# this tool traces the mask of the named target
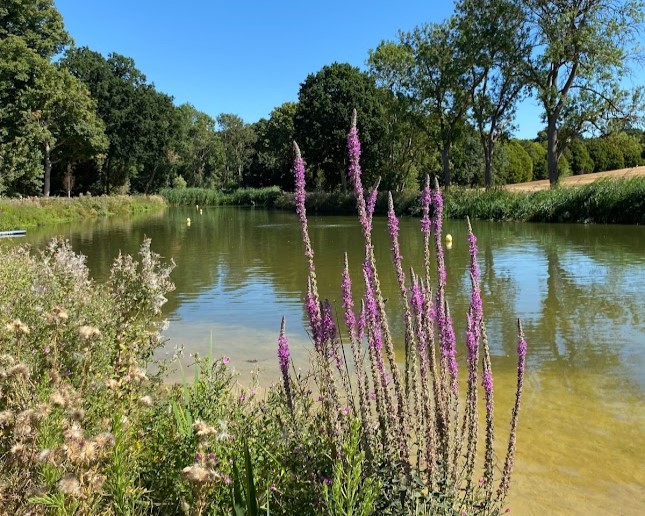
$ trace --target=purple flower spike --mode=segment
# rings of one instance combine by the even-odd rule
[[[288,405],[291,411],[293,409],[293,404],[291,394],[288,367],[289,367],[290,355],[287,338],[285,333],[286,325],[284,315],[282,318],[280,333],[278,340],[278,360],[283,380],[284,387]]]
[[[342,304],[344,311],[346,325],[349,333],[352,338],[355,339],[357,330],[356,327],[356,318],[353,310],[354,306],[351,290],[352,286],[351,279],[349,273],[348,258],[347,253],[345,253],[344,260],[344,269],[342,275]]]
[[[431,224],[429,214],[429,210],[431,199],[431,193],[429,181],[429,178],[426,178],[426,183],[422,191],[420,200],[422,213],[421,224],[421,229],[423,234],[426,235],[429,233]]]

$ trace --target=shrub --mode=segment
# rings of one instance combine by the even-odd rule
[[[584,142],[579,139],[575,139],[570,143],[571,165],[571,169],[574,175],[586,174],[594,171],[594,162],[590,155]]]
[[[501,175],[505,183],[517,183],[531,181],[533,174],[533,163],[530,156],[519,142],[512,141],[504,145],[506,156],[505,166],[501,172]]]
[[[179,190],[184,189],[187,187],[187,183],[185,179],[180,175],[179,175],[172,179],[172,188],[177,189]]]

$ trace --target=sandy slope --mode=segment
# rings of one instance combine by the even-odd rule
[[[560,180],[562,186],[581,186],[592,182],[598,179],[607,177],[617,179],[622,179],[636,177],[645,176],[645,166],[608,171],[567,177]],[[529,182],[506,185],[506,188],[512,191],[531,191],[549,189],[549,180],[541,180]]]

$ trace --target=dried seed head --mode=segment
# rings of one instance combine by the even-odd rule
[[[207,424],[201,420],[198,420],[193,423],[193,429],[198,437],[206,437],[209,435],[215,434],[216,432],[215,428]]]
[[[106,387],[111,390],[117,390],[120,384],[120,382],[114,379],[108,379],[105,383]]]
[[[52,312],[57,322],[64,322],[68,319],[68,315],[64,308],[63,308],[59,306],[55,306],[52,310]]]
[[[54,391],[50,396],[50,400],[53,406],[59,408],[65,408],[67,404],[67,401],[63,395],[58,391]]]
[[[10,448],[10,450],[11,454],[15,456],[16,458],[20,458],[26,453],[27,449],[24,443],[23,442],[19,442],[15,444]]]
[[[76,477],[73,473],[68,473],[63,476],[59,482],[59,491],[70,496],[77,497],[81,497],[81,487],[80,483]]]
[[[4,365],[13,365],[16,361],[16,359],[11,355],[7,354],[3,354],[1,355],[0,356],[0,363]]]
[[[128,376],[129,380],[135,383],[141,383],[147,380],[147,376],[146,371],[140,368],[133,368],[133,369]]]
[[[93,341],[101,335],[100,330],[94,327],[85,325],[79,328],[79,335],[81,339],[87,342]]]
[[[45,419],[50,413],[51,411],[51,407],[46,403],[41,403],[36,407],[35,412],[35,418],[39,420]]]
[[[5,410],[5,411],[0,412],[0,428],[3,428],[8,426],[12,424],[14,419],[14,414],[13,412],[9,410]]]
[[[96,460],[98,454],[99,448],[95,441],[85,441],[80,448],[78,456],[78,460],[82,463],[89,464]]]
[[[110,447],[114,445],[115,440],[114,435],[108,432],[106,432],[95,436],[94,441],[101,450]]]
[[[10,333],[14,333],[18,335],[27,335],[31,332],[28,326],[20,321],[20,319],[16,319],[5,326],[6,330]]]
[[[69,413],[70,417],[73,421],[80,422],[84,419],[85,415],[84,409],[80,408],[76,408]]]
[[[105,483],[106,477],[101,474],[93,472],[94,473],[90,473],[85,477],[88,483],[94,492],[100,492],[104,483]]]
[[[24,364],[17,364],[9,369],[7,372],[7,377],[15,377],[17,378],[22,376],[26,378],[29,377],[30,371],[28,366]]]
[[[185,467],[182,471],[182,475],[190,482],[197,484],[203,484],[209,482],[214,482],[218,477],[217,473],[213,470],[209,468],[205,468],[198,464],[194,464],[191,466]]]
[[[49,461],[53,456],[51,449],[44,449],[39,453],[37,457],[37,461],[43,463]]]
[[[151,396],[147,395],[140,398],[139,401],[140,404],[145,407],[149,407],[153,406],[153,400]]]
[[[78,443],[84,440],[83,432],[79,425],[75,421],[71,427],[64,434],[65,441],[69,443],[74,442]]]

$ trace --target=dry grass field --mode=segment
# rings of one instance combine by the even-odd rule
[[[580,186],[588,184],[598,179],[605,178],[622,179],[626,179],[645,176],[645,166],[641,166],[610,171],[579,175],[562,178],[560,182],[562,186]],[[549,188],[549,180],[539,180],[536,181],[506,185],[505,188],[511,191],[531,191],[544,190]]]

